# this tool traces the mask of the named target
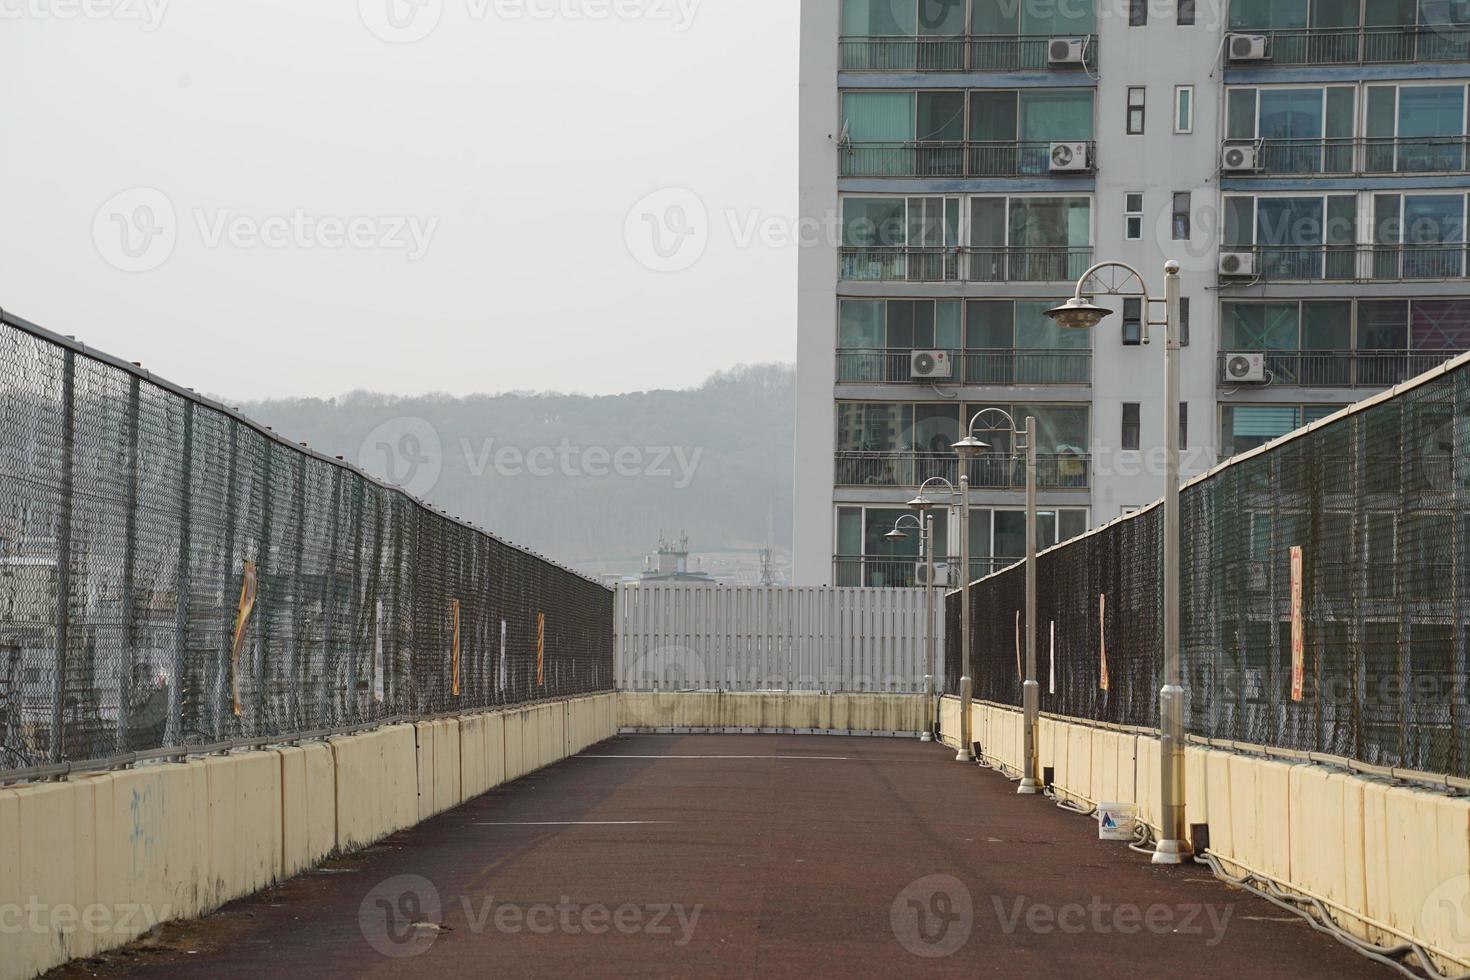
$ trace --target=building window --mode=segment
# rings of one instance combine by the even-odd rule
[[[1130,0],[1129,5],[1129,27],[1145,26],[1147,22],[1148,4],[1148,0]]]
[[[1188,404],[1182,401],[1179,406],[1179,432],[1180,446],[1184,448],[1188,448]]]
[[[1172,235],[1173,240],[1180,241],[1188,241],[1191,236],[1191,192],[1174,192],[1171,221]]]
[[[1182,134],[1192,133],[1193,125],[1193,104],[1194,87],[1186,85],[1175,87],[1175,133]]]
[[[1140,193],[1126,193],[1125,198],[1125,240],[1137,241],[1142,239],[1143,227],[1143,203],[1144,195]]]
[[[1143,304],[1141,298],[1125,298],[1124,303],[1123,314],[1122,341],[1125,346],[1140,346],[1142,342],[1142,310]]]
[[[1178,333],[1180,347],[1188,347],[1190,340],[1190,302],[1188,297],[1180,297]]]
[[[1139,450],[1141,438],[1140,403],[1123,403],[1122,408],[1121,446],[1122,450]]]
[[[1191,26],[1195,24],[1196,20],[1196,4],[1195,0],[1178,0],[1177,9],[1177,24],[1181,26]]]
[[[1129,86],[1127,90],[1127,135],[1140,135],[1144,133],[1145,119],[1145,88]]]

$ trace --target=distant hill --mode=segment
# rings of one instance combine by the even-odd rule
[[[770,520],[779,559],[790,554],[795,371],[788,365],[743,366],[715,375],[696,388],[598,396],[522,392],[459,398],[438,394],[407,398],[358,391],[335,399],[286,399],[242,403],[243,412],[290,438],[331,454],[342,454],[378,476],[391,479],[455,515],[474,521],[515,542],[588,571],[637,570],[662,533],[688,532],[694,554],[752,552],[766,545]]]

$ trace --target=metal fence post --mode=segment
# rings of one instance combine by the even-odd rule
[[[51,743],[52,762],[59,762],[66,758],[66,736],[64,722],[70,617],[70,575],[72,526],[75,435],[75,353],[69,348],[63,352],[62,468],[59,498],[55,609],[54,614],[56,676],[53,691]]]
[[[137,649],[137,611],[134,597],[138,514],[138,471],[140,382],[137,376],[131,376],[129,384],[128,408],[126,413],[127,441],[127,484],[125,500],[124,565],[122,581],[121,609],[123,624],[123,655],[118,674],[118,701],[116,750],[121,753],[129,750],[129,718],[132,694],[131,688]]]
[[[305,543],[307,476],[310,457],[302,453],[299,458],[295,506],[296,545],[292,559],[292,606],[288,661],[288,704],[289,726],[303,725],[301,693],[307,682],[303,666],[302,648],[304,637],[303,614],[304,607],[303,562]]]
[[[336,681],[335,633],[336,621],[336,580],[338,550],[342,469],[333,466],[328,553],[326,569],[323,578],[323,620],[324,624],[323,665],[319,697],[320,723],[327,725],[336,724],[339,719],[332,705],[332,689]]]
[[[175,606],[175,636],[169,696],[168,718],[164,742],[168,745],[182,744],[185,740],[182,716],[184,663],[188,649],[189,623],[188,609],[191,583],[190,568],[192,545],[191,521],[195,406],[191,401],[184,404],[182,467],[179,502],[179,546],[177,556]]]
[[[255,735],[264,734],[268,731],[266,665],[270,657],[274,609],[274,595],[278,590],[270,563],[274,530],[274,489],[273,484],[274,446],[268,439],[265,444],[265,456],[262,498],[262,522],[258,553],[257,604],[259,611],[259,639],[253,672],[254,686],[252,730]]]
[[[231,417],[229,424],[229,457],[226,486],[224,560],[221,577],[220,596],[220,640],[217,650],[217,658],[212,697],[212,727],[215,740],[224,738],[225,700],[231,640],[229,625],[233,622],[231,585],[236,554],[235,543],[237,524],[239,461],[239,421]]]

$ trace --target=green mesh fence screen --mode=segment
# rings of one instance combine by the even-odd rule
[[[397,717],[442,714],[612,689],[613,593],[599,584],[452,519],[350,467],[291,445],[223,408],[7,315],[0,318],[0,774],[56,763],[103,760],[131,753],[322,731]]]
[[[1348,757],[1373,764],[1470,777],[1470,704],[1467,700],[1468,592],[1470,588],[1470,365],[1458,362],[1395,394],[1238,460],[1187,486],[1182,494],[1181,653],[1190,734]],[[1162,650],[1162,508],[1156,506],[1038,557],[1038,677],[1043,711],[1104,722],[1157,727]],[[976,699],[1021,705],[1017,615],[1024,607],[1024,567],[1016,566],[971,585],[972,674]],[[957,693],[961,674],[958,591],[947,598],[947,690]],[[1293,620],[1301,625],[1301,695],[1294,689]],[[1300,614],[1294,618],[1292,549],[1300,549]]]

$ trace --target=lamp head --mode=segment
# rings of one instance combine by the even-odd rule
[[[897,542],[907,540],[908,535],[896,527],[884,536],[890,541]]]
[[[991,449],[990,445],[976,438],[972,433],[954,444],[952,448],[961,459],[968,460],[974,459]]]
[[[1073,297],[1060,306],[1047,310],[1046,315],[1052,319],[1061,327],[1069,329],[1089,329],[1096,326],[1113,311],[1094,304],[1082,297]]]
[[[921,494],[908,502],[908,507],[917,511],[925,511],[934,507],[935,503],[924,496]]]

